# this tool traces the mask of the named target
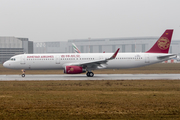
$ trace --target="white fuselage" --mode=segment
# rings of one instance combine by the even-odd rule
[[[75,53],[65,53],[63,54],[23,54],[14,56],[12,60],[11,59],[5,62],[3,65],[8,68],[13,69],[18,69],[33,70],[37,70],[58,69],[63,69],[66,67],[65,66],[79,63],[88,62],[98,60],[104,60],[111,57],[113,53],[79,53],[81,54]],[[161,62],[167,59],[160,60],[156,57],[163,55],[168,55],[170,54],[150,53],[118,53],[115,59],[110,60],[103,66],[105,67],[95,68],[97,69],[101,69],[99,68],[106,69],[121,69],[139,67],[144,66],[160,62]]]

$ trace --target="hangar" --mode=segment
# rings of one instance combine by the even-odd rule
[[[24,38],[12,37],[0,37],[0,63],[2,63],[9,59],[11,57],[18,54],[31,53],[33,53],[33,42],[28,40],[28,38]]]
[[[144,52],[150,49],[158,39],[160,37],[135,37],[133,38],[100,38],[96,39],[92,38],[86,39],[74,39],[66,41],[46,42],[34,42],[34,53],[65,53],[70,52],[68,53],[73,53],[74,51],[72,47],[72,43],[75,43],[76,45],[82,53],[100,53],[104,52],[104,51],[108,53],[111,52],[115,52],[117,48],[120,48],[120,52]],[[169,53],[173,53],[177,54],[177,52],[180,56],[180,40],[172,40],[170,48]]]

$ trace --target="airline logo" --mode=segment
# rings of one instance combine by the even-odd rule
[[[76,53],[81,53],[78,48],[77,48],[75,44],[72,44],[73,47]]]
[[[71,72],[74,71],[74,68],[70,68],[68,71],[69,74]]]
[[[74,68],[70,68],[70,71],[74,71]]]
[[[169,48],[170,44],[170,43],[169,39],[165,37],[161,37],[157,42],[158,47],[163,50],[165,50]]]
[[[30,55],[32,56],[27,56],[27,58],[54,58],[54,56],[53,55],[43,56],[45,55],[41,56],[37,55],[39,56],[35,55]]]

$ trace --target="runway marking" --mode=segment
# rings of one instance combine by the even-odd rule
[[[65,74],[54,74],[44,75],[40,74],[42,75],[26,75],[26,77],[22,78],[21,75],[0,75],[0,81],[8,81],[15,80],[19,81],[34,80],[66,80],[163,80],[179,80],[180,78],[180,74],[95,74],[95,76],[93,77],[88,77],[84,74],[69,75]]]

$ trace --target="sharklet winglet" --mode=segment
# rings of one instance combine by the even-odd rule
[[[115,59],[120,49],[119,47],[116,52],[108,59],[107,60]]]

